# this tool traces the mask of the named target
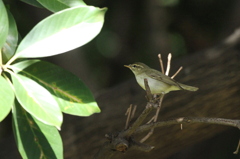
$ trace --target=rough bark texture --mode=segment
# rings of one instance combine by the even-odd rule
[[[218,47],[194,54],[172,62],[172,70],[177,70],[177,66],[184,66],[184,71],[176,78],[179,82],[199,87],[199,91],[195,92],[179,91],[170,93],[164,98],[162,109],[159,116],[160,120],[169,118],[186,116],[195,117],[217,117],[235,119],[240,119],[240,86],[240,55],[238,45],[231,46],[223,44]],[[138,105],[137,114],[141,112],[146,104],[145,93],[137,84],[134,79],[131,80],[104,92],[98,95],[97,100],[103,113],[93,115],[87,118],[82,118],[65,115],[64,122],[61,133],[63,138],[64,146],[65,159],[92,158],[105,141],[104,136],[107,133],[123,130],[126,118],[124,115],[126,110],[130,104],[134,104]],[[240,131],[229,127],[203,124],[188,124],[183,126],[183,130],[180,130],[180,126],[176,125],[155,129],[154,135],[145,142],[150,145],[155,146],[154,150],[147,153],[131,150],[124,154],[117,152],[113,158],[116,159],[120,158],[129,159],[136,158],[140,159],[153,158],[190,158],[190,153],[196,158],[196,154],[206,155],[209,150],[208,144],[203,141],[210,139],[210,141],[218,143],[220,141],[231,140],[236,147],[239,138],[232,136]],[[20,158],[17,152],[15,144],[11,138],[1,141],[0,146],[0,158]],[[222,151],[225,147],[224,144],[218,144],[218,147],[214,147],[210,150]],[[215,138],[220,134],[226,131],[222,138]],[[198,145],[202,149],[195,149],[194,145]],[[235,147],[231,147],[232,153],[235,149]]]

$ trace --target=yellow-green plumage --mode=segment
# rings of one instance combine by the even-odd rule
[[[139,62],[136,62],[136,63],[128,65],[125,65],[125,67],[128,67],[134,74],[139,85],[145,90],[144,80],[145,78],[148,80],[148,84],[153,95],[154,94],[165,94],[171,91],[182,90],[195,91],[199,89],[196,87],[185,85],[177,82],[173,79],[156,70],[151,68],[144,64]]]

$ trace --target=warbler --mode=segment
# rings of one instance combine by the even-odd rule
[[[192,91],[196,91],[199,89],[196,87],[190,86],[183,84],[180,83],[162,73],[161,72],[151,68],[144,64],[144,63],[137,62],[129,65],[125,65],[123,66],[127,67],[134,73],[137,83],[145,90],[144,78],[145,79],[147,79],[148,83],[150,89],[152,94],[165,94],[171,91],[183,90]]]

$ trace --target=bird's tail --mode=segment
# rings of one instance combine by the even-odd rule
[[[180,87],[184,90],[193,91],[197,91],[199,89],[197,87],[189,86],[184,84],[178,83]]]

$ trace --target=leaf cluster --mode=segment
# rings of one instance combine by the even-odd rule
[[[93,39],[100,31],[103,25],[106,8],[99,8],[87,5],[81,0],[21,0],[36,7],[44,7],[54,13],[40,22],[20,41],[17,25],[12,15],[5,5],[2,0],[0,0],[0,90],[0,123],[11,111],[13,120],[13,128],[17,145],[22,158],[63,158],[63,151],[61,138],[58,131],[61,127],[63,120],[63,113],[80,116],[88,116],[94,113],[101,112],[91,92],[81,80],[73,74],[53,64],[40,60],[30,58],[38,58],[56,55],[70,51],[87,43]]]

